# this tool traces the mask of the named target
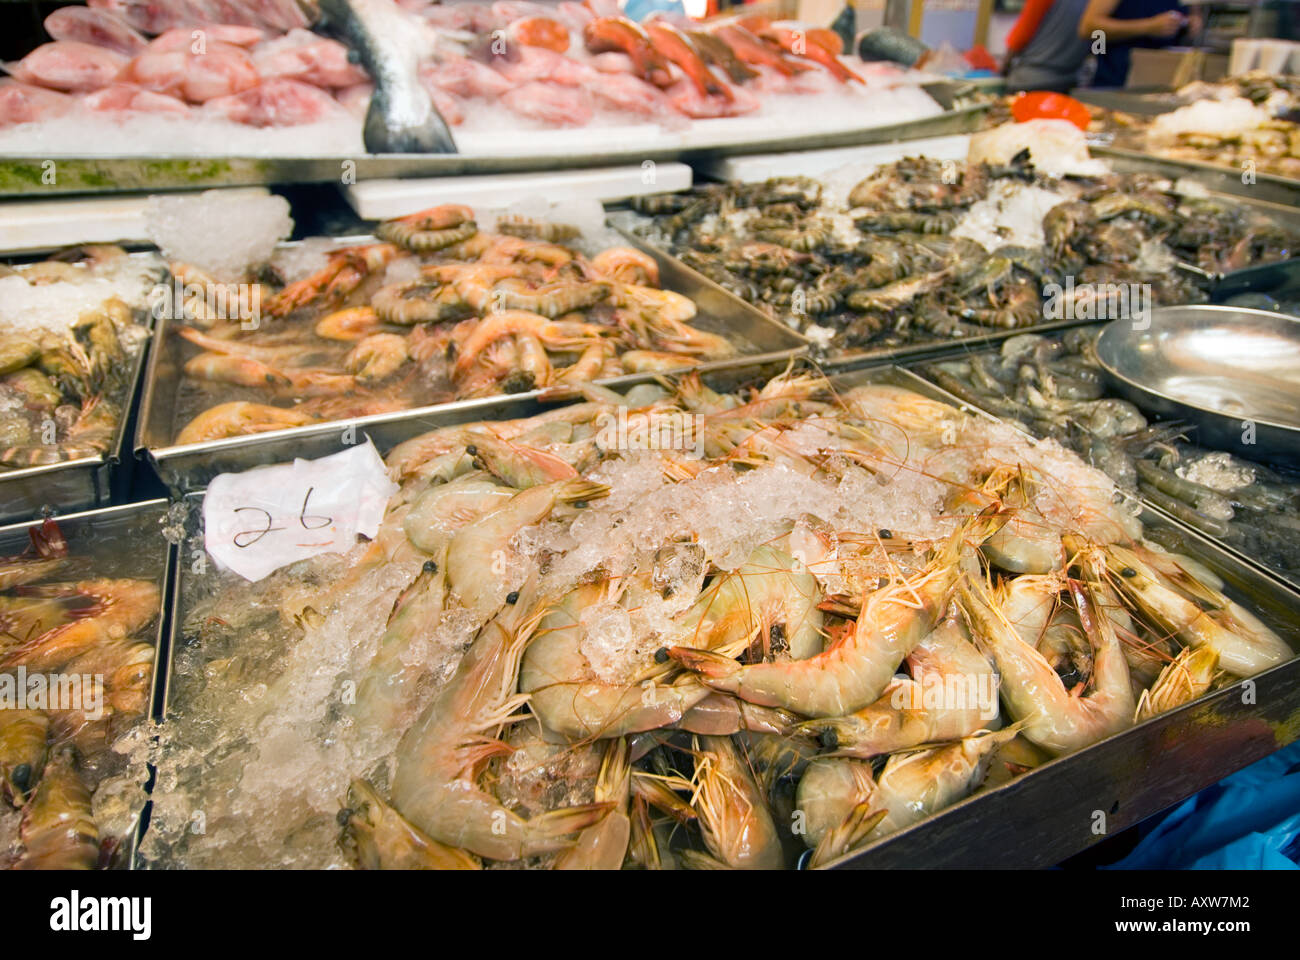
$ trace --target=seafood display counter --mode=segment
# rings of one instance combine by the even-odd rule
[[[478,231],[467,207],[446,206],[380,225],[379,237],[344,238],[321,259],[325,266],[264,298],[272,318],[259,328],[228,320],[201,330],[190,312],[184,323],[162,317],[150,356],[136,442],[172,491],[198,490],[217,472],[340,450],[362,432],[380,441],[414,425],[490,418],[511,407],[492,398],[506,393],[525,400],[576,394],[582,389],[623,388],[673,372],[787,361],[806,350],[804,338],[662,254],[621,246],[617,233],[594,242],[569,225],[501,217],[496,232]],[[429,215],[455,218],[456,225],[413,231],[409,225]]]
[[[445,866],[695,866],[833,866],[1050,865],[1294,739],[1300,717],[1298,595],[1184,527],[1148,510],[1137,517],[1105,477],[1054,445],[1036,443],[895,366],[837,375],[829,384],[807,365],[777,375],[739,368],[633,387],[621,412],[614,396],[550,408],[524,419],[461,424],[406,438],[387,453],[387,469],[401,487],[376,538],[345,555],[316,557],[252,584],[207,563],[177,572],[165,723],[160,726],[160,783],[140,855],[148,866]],[[1001,688],[968,703],[898,704],[936,677],[966,675]],[[679,445],[610,444],[598,438],[602,415],[627,429],[674,424],[694,432]],[[1024,638],[1042,600],[1052,645],[1036,649]],[[185,551],[201,555],[201,498],[193,496]],[[455,759],[468,742],[484,745],[478,762]],[[186,829],[195,808],[206,812],[205,835]],[[907,641],[886,652],[880,631]],[[906,655],[910,676],[893,676]]]
[[[0,527],[0,553],[4,554],[0,652],[0,835],[0,868],[41,869],[126,868],[132,863],[147,798],[149,748],[146,723],[158,707],[164,655],[162,641],[173,549],[164,526],[170,504],[159,500],[59,516],[57,520]]]
[[[826,28],[754,15],[717,17],[698,23],[657,18],[642,25],[625,17],[616,3],[393,3],[389,0],[330,0],[322,4],[274,3],[269,13],[227,6],[203,15],[191,4],[168,1],[154,5],[88,9],[73,5],[56,10],[44,22],[50,41],[11,64],[0,98],[0,195],[24,194],[36,183],[52,193],[179,189],[275,183],[337,182],[342,172],[356,179],[502,173],[748,152],[888,141],[976,129],[990,98],[970,85],[845,54],[842,38]]]

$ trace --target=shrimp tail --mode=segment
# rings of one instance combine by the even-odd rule
[[[528,845],[530,854],[538,854],[552,850],[561,849],[569,844],[569,836],[579,832],[600,821],[617,805],[613,802],[598,802],[583,805],[563,808],[547,812],[531,818],[527,821],[529,838]]]
[[[879,802],[877,797],[873,796],[854,806],[842,823],[827,831],[813,852],[808,864],[810,869],[817,869],[848,853],[863,843],[888,814],[888,809],[871,810],[872,806]]]
[[[668,649],[668,655],[688,669],[700,674],[712,688],[731,692],[727,681],[736,681],[742,666],[738,661],[715,652],[686,647],[673,646]]]

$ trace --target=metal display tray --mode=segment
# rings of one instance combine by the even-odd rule
[[[132,364],[129,380],[120,397],[122,413],[109,448],[101,455],[53,464],[0,471],[0,522],[26,520],[46,512],[83,510],[107,505],[111,500],[114,480],[124,460],[129,460],[128,441],[132,416],[150,344],[143,341]]]
[[[1281,571],[1272,568],[1237,548],[1174,518],[1160,506],[1140,497],[1146,510],[1184,528],[1193,529],[1196,535],[1238,562],[1260,570],[1266,575],[1288,585],[1290,589],[1300,592],[1300,581]],[[908,363],[908,371],[949,400],[993,418],[998,419],[983,409],[956,398],[928,380],[922,372],[913,369],[918,363],[959,359],[962,355],[950,353]],[[1133,393],[1122,389],[1113,379],[1108,379],[1107,396],[1127,399],[1136,403],[1139,398]],[[1239,449],[1225,451],[1251,460]],[[1092,324],[1099,329],[1107,325],[1107,321]],[[1224,449],[1219,447],[1203,446],[1207,450]],[[1294,615],[1300,621],[1300,609]],[[973,353],[988,351],[969,351]],[[1077,324],[1083,326],[1090,324]]]
[[[532,155],[406,154],[312,157],[152,156],[148,157],[26,156],[0,156],[0,197],[30,196],[35,188],[48,195],[198,189],[273,184],[338,182],[345,172],[356,180],[493,174],[641,164],[646,161],[685,160],[779,150],[818,149],[880,143],[971,132],[979,128],[989,105],[964,103],[960,88],[949,84],[927,84],[923,87],[946,109],[936,116],[883,125],[797,135],[781,134],[779,124],[772,124],[770,136],[743,142],[702,142],[698,145],[638,146],[625,148],[584,150],[580,130],[575,132],[573,148],[564,152]],[[44,175],[51,161],[58,167],[57,182],[46,185]]]
[[[1240,168],[1191,160],[1173,159],[1121,146],[1109,145],[1090,145],[1089,149],[1093,156],[1108,161],[1117,170],[1128,172],[1148,172],[1176,179],[1187,177],[1201,183],[1212,191],[1231,195],[1237,198],[1295,207],[1300,205],[1300,180],[1263,172],[1253,172],[1253,182],[1243,182],[1243,172]]]
[[[168,319],[159,319],[149,355],[135,443],[137,456],[146,455],[167,487],[178,494],[203,488],[216,474],[300,457],[315,458],[342,450],[354,435],[368,434],[380,448],[439,425],[529,414],[508,412],[535,406],[548,391],[536,390],[510,395],[462,400],[406,410],[180,446],[171,442],[182,425],[174,421],[176,396],[182,380],[183,356],[193,349],[178,336],[170,336]],[[724,335],[735,345],[750,352],[685,368],[704,372],[763,363],[786,363],[806,351],[806,339],[671,258],[648,249],[659,265],[661,287],[681,293],[695,301],[699,311],[692,323],[708,331]],[[618,389],[653,380],[664,374],[645,372],[595,380],[598,385]],[[374,238],[340,238],[340,244],[363,243]]]
[[[174,570],[175,546],[164,537],[161,523],[171,506],[167,500],[156,499],[132,504],[90,510],[58,516],[56,520],[69,545],[69,554],[73,557],[91,556],[98,560],[112,558],[117,576],[130,576],[154,581],[159,587],[159,607],[156,620],[149,632],[155,647],[153,680],[147,714],[138,721],[144,723],[160,715],[165,679],[169,671],[169,654],[167,643],[171,631],[168,616]],[[41,521],[0,525],[0,555],[21,554],[29,545],[28,531]],[[122,838],[127,845],[124,865],[134,867],[138,844],[147,820],[148,800],[136,814],[135,828],[129,838]],[[131,551],[95,545],[98,537],[133,537]]]
[[[987,333],[970,337],[942,339],[899,346],[882,346],[856,350],[817,352],[815,359],[824,369],[842,371],[948,355],[996,345],[1009,338],[1026,332],[1045,333],[1062,330],[1089,322],[1085,320],[1060,320],[1024,327],[1002,330],[989,329]],[[610,210],[609,222],[633,244],[654,257],[661,263],[671,261],[677,269],[693,275],[693,282],[716,287],[714,283],[670,253],[631,232],[636,215],[630,211]],[[746,303],[750,308],[761,313],[754,305]],[[784,327],[779,321],[767,319]]]
[[[970,337],[943,339],[892,347],[884,346],[829,352],[817,358],[829,369],[851,369],[894,361],[905,362],[988,347],[1024,332],[1049,333],[1091,322],[1086,320],[1060,320],[1005,330],[990,330],[985,334]],[[1247,292],[1273,293],[1300,287],[1300,256],[1285,260],[1223,273],[1213,273],[1180,261],[1177,268],[1193,276],[1215,302]],[[1269,201],[1256,195],[1246,196],[1214,188],[1209,194],[1212,198],[1243,205],[1300,233],[1300,182],[1296,183],[1295,205]],[[629,210],[609,210],[609,222],[632,242],[658,259],[673,259],[683,270],[694,273],[699,282],[712,283],[672,254],[632,233],[639,215]],[[1158,164],[1154,165],[1122,159],[1110,162],[1117,172],[1150,172],[1176,178],[1184,174],[1172,172]]]
[[[1300,737],[1300,657],[1120,732],[1078,752],[1052,760],[997,787],[980,791],[912,826],[828,864],[829,868],[1034,868],[1051,866],[1177,803]],[[1140,516],[1147,529],[1177,535],[1185,552],[1224,578],[1229,595],[1252,610],[1300,653],[1300,593],[1193,530],[1149,508]],[[883,368],[866,373],[992,419],[906,369]],[[859,373],[838,379],[845,388],[859,382]]]
[[[1300,660],[1292,660],[1250,680],[1253,696],[1243,698],[1241,685],[1221,690],[1120,733],[1077,753],[1053,760],[998,787],[982,791],[905,830],[863,848],[829,865],[834,868],[1037,867],[1054,865],[1114,833],[1172,805],[1300,736]],[[1148,512],[1142,518],[1146,526],[1182,536],[1186,551],[1224,578],[1233,597],[1245,602],[1300,652],[1300,594],[1242,561],[1200,535],[1159,514]],[[910,371],[895,365],[831,375],[834,386],[843,389],[870,382],[903,386],[991,420],[996,419],[952,397]],[[712,389],[723,391],[760,384],[780,368],[768,363],[708,372],[703,378]],[[182,642],[184,566],[178,566],[172,585],[168,652],[174,652]],[[541,409],[536,398],[497,400],[499,417],[527,416]],[[414,435],[415,422],[391,424],[381,449]],[[160,696],[161,716],[167,715],[171,697],[169,659]],[[1093,832],[1098,810],[1106,814],[1106,835]],[[441,411],[445,423],[464,422],[458,412]],[[192,511],[202,502],[200,494],[185,498]],[[807,359],[798,361],[812,372],[817,366]]]

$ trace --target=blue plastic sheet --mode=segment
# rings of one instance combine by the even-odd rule
[[[623,15],[638,22],[648,17],[653,13],[663,13],[685,15],[684,8],[680,0],[629,0],[623,10]]]
[[[1213,785],[1172,810],[1123,858],[1108,869],[1300,869],[1300,740]]]

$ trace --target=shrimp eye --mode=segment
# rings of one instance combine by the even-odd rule
[[[1133,577],[1137,575],[1137,571],[1131,567],[1126,567],[1121,570],[1121,575],[1127,578]]]
[[[438,570],[437,562],[431,559],[424,562],[422,568],[423,572],[430,574],[436,574]]]
[[[835,729],[831,727],[827,727],[822,730],[819,736],[819,741],[823,749],[828,751],[832,751],[838,748],[838,735]]]
[[[667,647],[661,647],[655,651],[654,658],[657,663],[665,663],[670,659]]]
[[[573,502],[572,506],[576,509],[584,509],[588,507],[588,502],[584,500],[579,500]]]
[[[518,601],[519,597],[519,591],[511,591],[506,597],[506,603],[513,605]]]
[[[335,818],[340,826],[346,827],[354,814],[354,811],[348,808],[341,808]]]
[[[883,528],[878,531],[878,533],[881,539],[892,539],[893,535],[892,531],[887,528]]]
[[[16,766],[12,769],[10,776],[11,782],[20,792],[25,794],[30,784],[32,769],[30,764],[23,763]]]
[[[476,446],[471,444],[466,446],[465,450],[466,454],[472,457],[477,456],[478,452]]]

